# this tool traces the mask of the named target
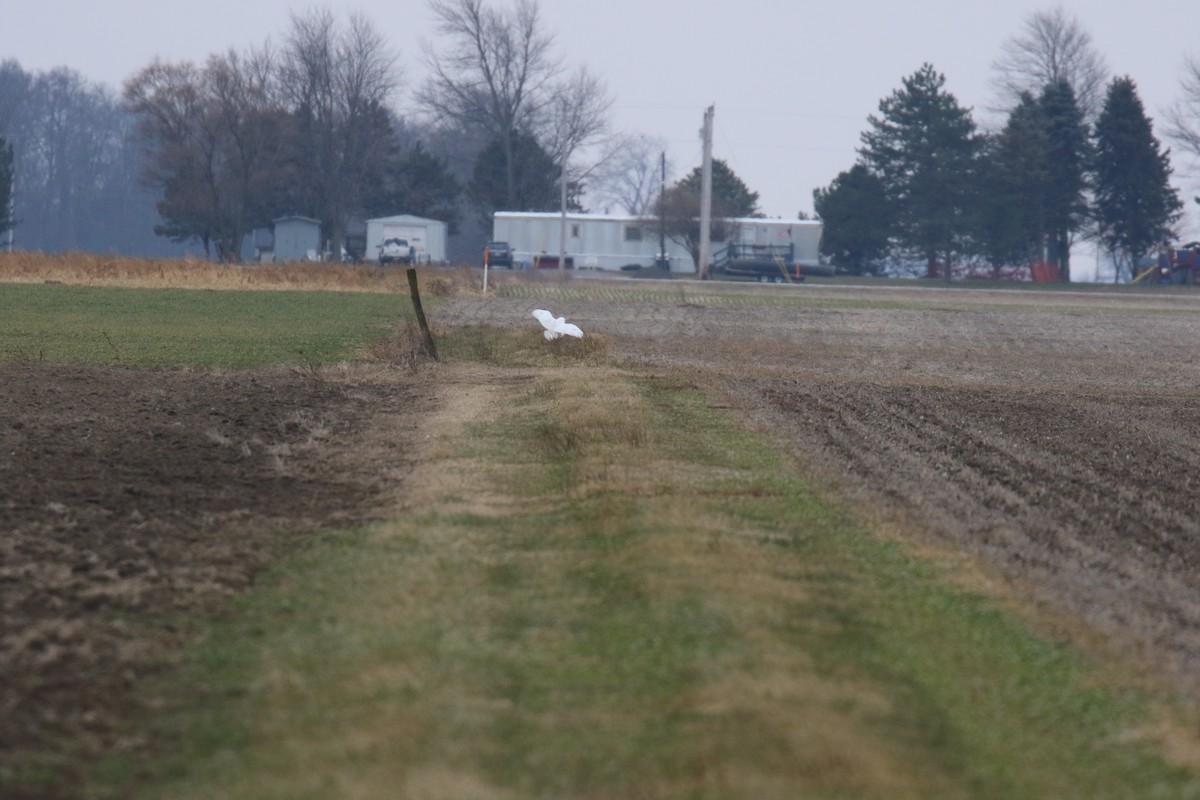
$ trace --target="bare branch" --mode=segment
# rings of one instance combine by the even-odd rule
[[[587,67],[581,67],[565,80],[553,87],[544,112],[545,147],[558,164],[565,164],[580,149],[603,134],[608,129],[609,115],[613,101],[602,81],[587,71]]]
[[[584,148],[598,143],[607,128],[611,100],[602,82],[583,67],[565,76],[560,60],[552,54],[553,37],[544,30],[536,0],[519,0],[508,10],[499,10],[480,0],[430,0],[438,31],[446,45],[441,50],[424,41],[423,50],[431,75],[417,97],[431,118],[441,125],[449,123],[463,131],[480,133],[483,141],[498,148],[505,189],[503,203],[517,203],[521,178],[516,165],[522,140],[532,139],[557,167],[571,172],[571,159]]]
[[[511,16],[484,6],[482,0],[433,0],[431,8],[437,21],[437,29],[449,43],[441,54],[426,42],[422,49],[433,76],[419,94],[419,99],[428,110],[439,117],[452,119],[462,127],[479,127],[494,136],[505,136],[510,130],[527,131],[548,98],[546,90],[559,67],[558,61],[550,56],[553,38],[540,30],[538,5],[532,0],[521,0]]]
[[[615,136],[607,148],[610,154],[596,171],[595,188],[590,191],[603,203],[615,203],[623,212],[636,216],[647,216],[653,213],[656,200],[661,191],[663,182],[662,158],[667,147],[664,139],[643,135],[625,135]],[[667,176],[673,175],[673,166],[667,162]]]
[[[1100,109],[1108,74],[1107,65],[1095,49],[1090,34],[1061,6],[1049,12],[1037,12],[1025,20],[1022,34],[1006,41],[1002,47],[1003,55],[991,64],[995,74],[992,82],[1000,100],[1000,110],[1008,111],[1018,103],[1024,91],[1036,96],[1048,85],[1064,79],[1071,87],[1087,120],[1094,120]]]
[[[334,82],[350,116],[365,107],[386,106],[401,77],[398,54],[391,48],[386,38],[363,14],[355,13],[350,16],[348,28],[337,42],[336,49],[338,67],[335,73]]]
[[[1181,80],[1181,95],[1165,114],[1167,125],[1165,133],[1173,142],[1200,162],[1200,59],[1189,56],[1185,61],[1184,74]],[[1196,169],[1200,169],[1199,162]]]
[[[334,252],[338,253],[349,215],[362,212],[364,195],[391,138],[386,106],[399,81],[398,55],[365,15],[351,14],[347,25],[341,28],[328,10],[320,9],[292,17],[292,27],[285,44],[281,79],[293,113],[298,118],[299,146],[304,172],[303,202],[307,213],[319,217],[329,231]]]

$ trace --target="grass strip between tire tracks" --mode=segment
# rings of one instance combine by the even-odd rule
[[[768,442],[746,434],[727,409],[713,408],[684,376],[648,377],[592,365],[490,372],[454,387],[396,522],[332,535],[285,566],[214,628],[185,671],[164,688],[164,734],[183,743],[157,765],[150,796],[248,798],[801,797],[860,798],[1200,797],[1190,776],[1164,762],[1139,730],[1150,724],[1143,692],[1099,676],[1070,651],[1038,639],[989,599],[956,587],[934,566],[869,533],[821,497]]]

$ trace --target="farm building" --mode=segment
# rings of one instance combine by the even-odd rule
[[[447,227],[446,222],[409,215],[397,215],[386,217],[370,219],[366,221],[366,245],[364,258],[371,261],[378,261],[381,248],[385,239],[392,238],[405,239],[415,252],[416,263],[440,263],[446,260]]]
[[[320,256],[320,221],[302,216],[291,215],[273,220],[273,245],[272,260],[277,263],[294,261],[315,260]]]
[[[655,220],[644,217],[590,214],[568,214],[566,220],[566,253],[574,267],[616,270],[632,265],[655,267],[660,240]],[[712,246],[713,265],[717,264],[730,252],[758,251],[776,253],[785,260],[788,268],[818,267],[822,222],[793,219],[740,218],[728,221],[733,231],[730,241],[713,241]],[[516,261],[530,265],[540,264],[544,255],[556,266],[561,247],[562,216],[552,212],[497,212],[494,216],[493,239],[510,243]],[[683,246],[667,238],[665,248],[672,272],[693,272],[695,266],[689,253]]]

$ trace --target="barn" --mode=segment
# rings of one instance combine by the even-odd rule
[[[655,219],[635,216],[569,213],[566,217],[566,252],[573,267],[606,270],[617,270],[635,265],[642,267],[655,267],[660,247],[660,236]],[[822,229],[821,221],[792,219],[740,218],[727,220],[731,241],[714,241],[711,246],[714,263],[730,245],[777,248],[790,253],[789,266],[816,267],[819,262],[819,246]],[[513,251],[515,261],[531,265],[541,262],[543,256],[556,265],[561,250],[562,214],[550,212],[496,212],[493,219],[493,240],[508,242]],[[693,272],[695,268],[691,256],[683,246],[667,238],[664,250],[672,272]]]
[[[443,263],[446,259],[447,226],[445,222],[409,215],[396,215],[387,217],[368,219],[366,223],[366,246],[364,258],[373,261],[378,261],[380,250],[385,239],[396,238],[407,240],[415,252],[415,260],[419,263]]]

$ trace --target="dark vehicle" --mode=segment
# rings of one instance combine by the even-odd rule
[[[804,278],[799,265],[794,262],[794,245],[769,245],[729,244],[727,247],[715,254],[712,266],[713,273],[721,273],[731,276],[750,277],[764,283],[770,282],[781,283],[803,282]]]
[[[484,252],[484,265],[492,268],[503,267],[510,269],[514,269],[514,264],[512,251],[507,242],[499,242],[493,241],[486,244]]]

